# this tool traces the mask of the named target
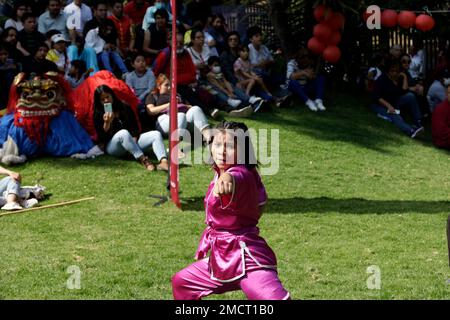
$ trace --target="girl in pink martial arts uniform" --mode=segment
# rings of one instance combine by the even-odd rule
[[[243,123],[229,122],[223,122],[216,127],[211,147],[213,166],[216,172],[215,176],[208,189],[204,202],[205,206],[207,227],[203,233],[196,254],[197,261],[174,275],[172,279],[173,294],[175,299],[183,300],[200,299],[211,294],[242,289],[249,300],[274,300],[289,299],[289,294],[282,285],[278,277],[276,269],[277,264],[275,255],[264,239],[259,236],[258,221],[262,213],[262,208],[267,199],[267,195],[256,168],[256,162],[247,127]],[[238,143],[244,141],[244,136],[246,143]],[[209,251],[210,255],[206,257]]]

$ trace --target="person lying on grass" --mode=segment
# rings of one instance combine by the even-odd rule
[[[7,176],[0,180],[0,197],[6,192],[5,196],[6,200],[6,204],[2,201],[0,201],[3,205],[0,209],[9,211],[14,210],[19,210],[24,208],[28,208],[32,207],[38,203],[37,199],[21,200],[19,196],[21,187],[21,176],[19,173],[11,171],[1,166],[0,167],[0,175],[5,175]]]

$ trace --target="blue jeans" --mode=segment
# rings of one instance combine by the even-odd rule
[[[2,196],[5,191],[7,191],[7,195],[12,194],[19,196],[20,187],[20,183],[16,180],[12,179],[11,177],[7,176],[0,180],[0,196]]]
[[[318,99],[323,99],[325,87],[325,77],[319,74],[314,80],[308,81],[305,85],[301,85],[297,80],[289,80],[289,89],[304,102],[308,101],[309,99],[313,100]],[[313,93],[316,98],[312,99],[307,94]]]
[[[420,127],[422,118],[419,107],[418,103],[413,93],[407,93],[398,99],[395,105],[395,109],[407,109],[411,114],[417,127]],[[388,119],[403,132],[410,136],[414,129],[411,125],[407,124],[401,116],[396,114],[391,114],[387,112],[387,108],[383,106],[376,104],[369,106],[374,112],[387,119]]]
[[[92,68],[94,72],[90,73],[91,76],[97,72],[99,71],[98,63],[97,60],[97,56],[93,48],[88,47],[84,48],[81,54],[82,55],[78,55],[78,49],[75,45],[71,45],[68,47],[67,54],[70,61],[77,60],[81,60],[85,62],[86,63],[86,67],[87,69]]]
[[[116,50],[113,51],[103,51],[97,55],[99,60],[102,62],[104,68],[109,71],[113,73],[113,69],[111,65],[111,58],[114,63],[120,70],[123,74],[128,72],[127,66],[126,68],[125,64],[120,55]]]
[[[248,106],[250,97],[242,90],[234,86],[232,86],[233,90],[233,92],[236,97],[235,99],[241,100],[242,101],[242,105],[240,107]],[[230,97],[220,89],[217,87],[211,84],[212,87],[217,93],[216,97],[223,102],[227,103],[227,102]]]
[[[108,143],[106,147],[106,152],[110,155],[118,157],[123,157],[128,153],[132,154],[135,159],[140,158],[144,153],[149,151],[152,149],[156,156],[159,161],[163,158],[167,158],[165,148],[161,134],[157,131],[151,131],[141,134],[137,142],[134,139],[128,131],[124,129],[118,131]]]

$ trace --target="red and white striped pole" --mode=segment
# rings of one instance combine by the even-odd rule
[[[175,205],[181,209],[181,205],[179,197],[179,174],[178,151],[178,147],[179,137],[177,131],[178,126],[177,121],[177,116],[178,112],[177,107],[178,102],[177,99],[177,22],[177,17],[176,0],[171,0],[172,22],[171,68],[171,85],[170,120],[169,149],[170,169],[169,177],[171,198]]]

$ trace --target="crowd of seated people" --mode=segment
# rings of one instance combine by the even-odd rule
[[[424,132],[424,120],[431,118],[431,128],[434,143],[439,147],[450,148],[450,141],[448,137],[444,136],[446,131],[450,132],[450,127],[447,118],[446,107],[448,103],[448,95],[447,88],[450,83],[449,62],[449,50],[444,51],[441,56],[440,62],[435,70],[426,74],[425,70],[424,51],[420,45],[415,45],[410,48],[403,48],[397,44],[390,48],[389,53],[375,52],[371,59],[365,82],[367,91],[371,93],[373,101],[369,108],[381,118],[390,121],[404,133],[414,139]],[[444,129],[447,124],[448,128]]]
[[[46,5],[39,7],[27,0],[16,0],[11,8],[3,7],[1,14],[6,15],[2,28],[0,48],[0,108],[6,108],[9,88],[15,76],[20,72],[31,74],[42,74],[49,71],[57,72],[64,76],[73,88],[77,88],[89,77],[101,70],[108,70],[132,89],[139,101],[139,119],[144,130],[154,130],[167,136],[167,94],[164,82],[157,84],[157,78],[161,81],[170,79],[172,20],[170,1],[165,0],[147,1],[143,0],[115,1],[52,0],[40,1]],[[178,65],[177,86],[180,102],[187,110],[180,110],[180,127],[192,123],[202,131],[208,127],[205,122],[209,117],[217,119],[221,112],[227,117],[248,117],[269,105],[279,106],[291,95],[313,112],[326,110],[324,99],[327,76],[319,67],[320,61],[303,47],[284,62],[283,72],[276,68],[276,55],[265,45],[263,31],[257,26],[250,26],[245,35],[229,29],[223,16],[213,13],[209,2],[204,0],[178,1],[176,48]],[[379,117],[390,121],[406,134],[413,138],[424,131],[423,122],[446,98],[448,82],[448,57],[444,54],[432,85],[426,85],[424,80],[423,51],[419,46],[410,49],[408,54],[399,46],[393,46],[387,55],[376,53],[366,79],[367,87],[374,100],[370,107]]]

